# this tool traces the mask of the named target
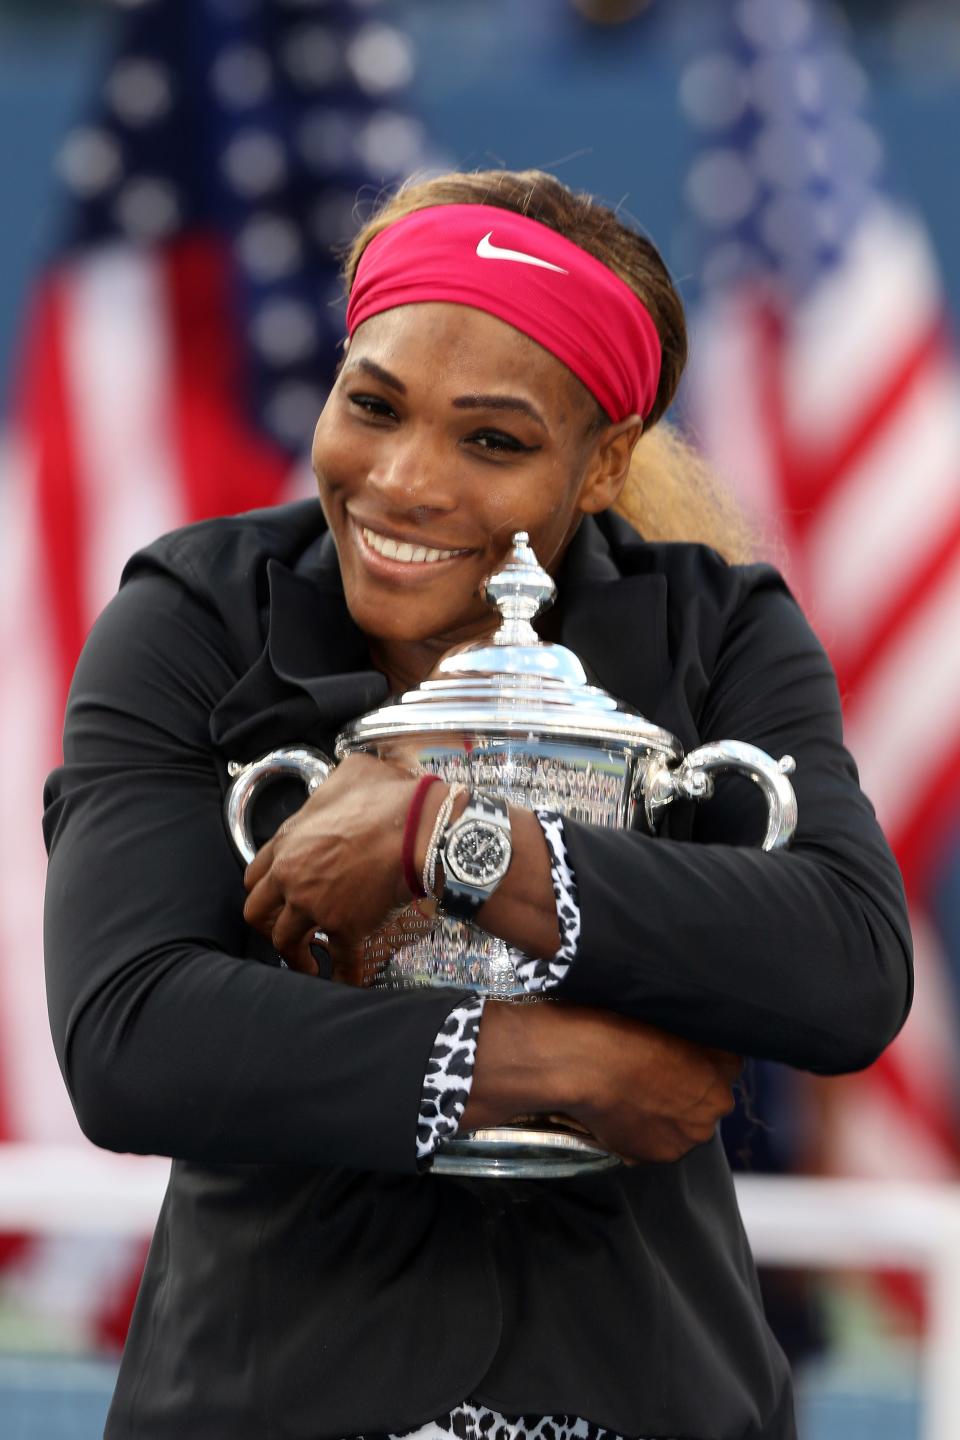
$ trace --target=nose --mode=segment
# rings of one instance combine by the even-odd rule
[[[383,450],[368,474],[368,485],[396,512],[416,510],[448,512],[456,508],[456,484],[449,454],[420,431],[392,437],[391,443]]]

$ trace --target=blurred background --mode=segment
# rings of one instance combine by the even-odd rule
[[[0,0],[0,527],[0,741],[5,764],[0,896],[0,1432],[14,1440],[84,1440],[99,1435],[156,1200],[156,1169],[136,1195],[117,1169],[115,1204],[84,1188],[88,1156],[53,1060],[44,1011],[39,913],[44,861],[38,826],[43,775],[57,762],[63,697],[80,643],[136,546],[183,521],[310,493],[304,454],[337,357],[343,311],[334,255],[381,192],[415,170],[542,167],[632,215],[660,247],[689,305],[693,362],[673,419],[698,441],[755,521],[759,552],[782,565],[831,653],[844,697],[848,740],[906,875],[917,948],[917,1003],[902,1037],[870,1072],[826,1083],[758,1064],[725,1136],[743,1191],[771,1318],[797,1369],[802,1440],[951,1440],[960,1433],[960,1401],[945,1396],[960,1335],[956,1208],[960,950],[960,432],[954,319],[960,310],[960,200],[954,168],[960,125],[960,10],[949,0],[257,0]],[[857,1191],[762,1189],[768,1176],[873,1181]]]

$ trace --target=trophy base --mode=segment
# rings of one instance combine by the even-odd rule
[[[515,1125],[480,1129],[443,1143],[438,1149],[431,1169],[436,1174],[493,1179],[553,1179],[600,1172],[620,1165],[620,1158],[603,1149],[594,1139],[560,1128],[532,1128]]]

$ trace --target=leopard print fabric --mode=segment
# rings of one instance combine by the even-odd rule
[[[438,1034],[425,1075],[417,1130],[416,1151],[418,1163],[427,1162],[441,1142],[455,1136],[470,1093],[477,1039],[485,1000],[478,996],[454,1008]],[[552,811],[536,810],[550,854],[551,877],[556,901],[561,947],[550,960],[530,958],[514,950],[510,952],[516,972],[528,993],[541,993],[554,987],[564,978],[575,956],[580,934],[580,915],[576,882],[569,860],[562,829],[562,817]]]
[[[403,1435],[390,1435],[387,1440],[467,1440],[623,1440],[619,1435],[585,1420],[566,1415],[542,1417],[526,1416],[511,1420],[482,1405],[465,1402],[437,1421],[431,1422]]]
[[[510,951],[515,970],[528,993],[541,993],[554,987],[564,979],[576,954],[580,936],[581,922],[576,878],[569,861],[563,830],[562,815],[538,808],[535,813],[543,831],[550,856],[551,877],[557,910],[560,946],[555,955],[548,960],[528,957],[515,950]]]
[[[429,1160],[441,1142],[455,1136],[470,1093],[477,1040],[485,1001],[483,996],[475,996],[452,1010],[438,1033],[429,1059],[423,1086],[417,1127],[416,1150],[418,1163]]]

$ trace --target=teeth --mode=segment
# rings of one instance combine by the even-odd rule
[[[465,552],[461,550],[451,550],[414,546],[408,542],[398,542],[388,537],[383,536],[365,527],[360,527],[365,543],[373,550],[386,558],[408,563],[433,563]]]

